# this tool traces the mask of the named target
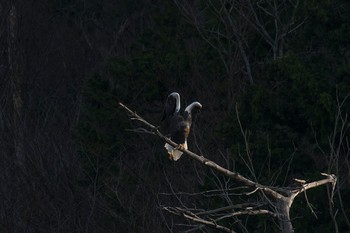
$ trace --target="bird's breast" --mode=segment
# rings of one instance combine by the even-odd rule
[[[190,132],[190,128],[191,127],[187,126],[184,128],[184,132],[186,136],[187,138]]]

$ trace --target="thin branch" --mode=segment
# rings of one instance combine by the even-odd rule
[[[246,167],[250,170],[250,171],[255,180],[257,180],[256,175],[255,177],[255,172],[252,160],[251,155],[250,149],[247,137],[247,133],[248,132],[244,131],[242,124],[240,120],[238,106],[236,103],[236,110],[235,108],[237,120],[238,121],[241,133],[244,139],[246,154],[249,162],[249,166]]]
[[[182,192],[166,193],[158,193],[161,195],[175,195],[194,196],[212,197],[216,197],[224,192],[228,193],[225,195],[234,196],[239,196],[246,195],[250,195],[251,192],[243,193],[245,192],[240,191],[240,193],[234,193],[230,191],[237,191],[246,189],[249,187],[243,186],[241,187],[223,189],[223,188],[213,190],[209,190],[201,192],[193,193]]]
[[[275,213],[271,211],[263,209],[258,209],[260,210],[246,210],[234,212],[230,214],[228,214],[219,218],[215,219],[215,221],[218,221],[223,220],[223,219],[232,217],[242,215],[262,215],[267,214],[272,216],[276,218],[279,216]]]
[[[258,205],[252,206],[252,204],[248,203],[242,203],[244,204],[239,204],[227,206],[211,210],[199,212],[198,211],[197,215],[205,215],[212,214],[224,211],[236,209],[240,209],[245,208],[245,209],[252,208],[260,207]]]
[[[163,207],[163,209],[173,214],[182,216],[188,219],[198,223],[203,224],[212,228],[219,230],[223,232],[232,233],[236,233],[236,232],[228,228],[218,224],[212,221],[204,220],[206,219],[201,218],[189,211],[178,209],[180,208]]]
[[[314,218],[318,219],[317,215],[314,210],[314,209],[308,199],[307,193],[305,190],[304,194],[306,202],[308,206],[311,211],[311,213],[316,217]]]

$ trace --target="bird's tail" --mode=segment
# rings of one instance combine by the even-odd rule
[[[175,161],[177,161],[182,156],[183,152],[174,148],[174,147],[167,143],[166,143],[164,147],[165,147],[168,152],[169,156],[169,159]],[[186,149],[188,148],[187,145],[187,141],[185,141],[185,143],[181,145]]]

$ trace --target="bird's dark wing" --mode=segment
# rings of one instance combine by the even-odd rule
[[[177,103],[178,100],[176,99],[175,95],[179,95],[177,93],[173,94],[173,93],[168,96],[166,101],[165,104],[162,116],[161,121],[163,121],[167,118],[168,118],[173,115],[176,111],[176,107]]]
[[[163,112],[161,121],[163,121],[174,113],[175,109],[175,100],[172,98],[168,98],[165,104]]]
[[[171,126],[172,122],[179,113],[180,105],[180,97],[178,93],[176,92],[172,92],[174,93],[169,94],[166,100],[162,116],[160,123],[160,127],[162,131],[166,133],[167,137],[171,135]]]

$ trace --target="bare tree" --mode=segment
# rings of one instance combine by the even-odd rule
[[[303,24],[305,20],[298,21],[296,18],[296,12],[299,6],[299,0],[250,0],[245,2],[248,4],[246,6],[253,17],[249,18],[244,14],[242,15],[254,28],[262,37],[265,41],[270,47],[272,51],[273,56],[273,60],[283,56],[284,48],[285,41],[288,35],[297,29]]]
[[[235,1],[225,0],[194,1],[180,0],[174,0],[174,2],[190,24],[196,28],[203,40],[209,44],[218,54],[224,66],[229,79],[234,79],[237,75],[237,71],[241,71],[244,66],[243,72],[245,76],[250,84],[254,84],[253,66],[251,57],[256,53],[255,48],[251,47],[253,34],[257,32],[270,49],[273,61],[283,56],[284,50],[285,42],[289,35],[303,24],[305,20],[299,20],[296,16],[299,5],[299,0],[239,0]]]
[[[327,173],[335,173],[338,178],[338,184],[335,190],[335,197],[337,204],[334,206],[330,198],[329,205],[329,211],[335,228],[335,232],[339,232],[337,220],[337,215],[341,215],[348,229],[350,229],[350,220],[346,212],[343,199],[342,194],[343,189],[349,185],[350,181],[350,165],[349,160],[350,152],[350,148],[348,135],[349,131],[349,123],[348,114],[344,111],[345,105],[350,97],[350,93],[345,96],[341,101],[339,98],[339,94],[337,91],[336,98],[336,110],[334,118],[334,123],[333,130],[328,138],[328,145],[326,148],[322,148],[322,147],[319,143],[316,132],[314,132],[314,136],[316,143],[318,151],[320,151],[323,156],[323,160],[327,165],[328,169]],[[328,195],[331,196],[333,195],[333,190],[328,190]],[[340,212],[340,214],[336,213]]]
[[[58,57],[65,52],[60,43],[65,40],[58,38],[53,34],[64,34],[59,27],[50,26],[48,5],[44,2],[11,0],[0,2],[0,41],[1,45],[0,70],[0,149],[1,153],[0,174],[0,231],[7,232],[53,232],[62,231],[67,232],[82,229],[81,225],[89,224],[86,214],[88,208],[86,192],[76,185],[81,170],[71,132],[78,118],[79,102],[76,97],[78,93],[71,74],[69,79],[64,80],[65,72],[70,69],[66,59],[62,62],[58,62]],[[64,70],[60,65],[66,65]],[[60,50],[60,53],[51,52]],[[75,57],[78,51],[74,50]]]
[[[335,188],[337,180],[336,176],[331,174],[321,173],[326,178],[310,182],[296,179],[297,185],[284,187],[275,187],[261,184],[257,181],[248,178],[235,171],[227,169],[208,159],[203,156],[184,149],[182,151],[193,159],[199,162],[204,166],[208,167],[217,172],[227,177],[231,180],[240,185],[235,190],[242,196],[247,196],[256,195],[254,203],[249,202],[238,205],[233,204],[214,209],[208,210],[191,209],[185,206],[175,207],[170,207],[164,206],[163,209],[169,212],[183,217],[199,224],[214,228],[226,232],[235,232],[235,231],[221,224],[221,220],[243,215],[268,215],[274,218],[278,221],[281,232],[290,233],[294,231],[290,215],[290,210],[295,199],[300,194],[305,194],[306,198],[306,191],[313,188],[330,183],[332,185],[332,189],[330,200],[333,200],[333,192]],[[136,129],[135,132],[147,132],[158,136],[171,145],[175,147],[178,145],[172,141],[161,133],[156,126],[151,124],[137,114],[121,103],[118,104],[129,113],[129,119],[139,121],[149,129],[141,128]]]
[[[233,8],[228,6],[229,3],[225,1],[205,1],[204,5],[202,5],[197,1],[190,1],[174,0],[175,3],[186,18],[197,30],[204,41],[206,41],[219,55],[221,61],[224,66],[229,79],[233,79],[240,68],[240,66],[237,61],[238,56],[242,59],[245,69],[245,74],[250,84],[254,83],[251,66],[247,52],[247,33],[249,30],[248,25],[243,18],[233,12]]]
[[[21,17],[18,12],[18,7],[16,1],[11,1],[9,5],[8,18],[8,30],[7,34],[8,38],[7,42],[8,46],[7,52],[8,56],[10,86],[12,94],[13,122],[14,142],[15,156],[18,164],[23,166],[24,160],[24,147],[23,142],[24,138],[23,123],[22,117],[23,117],[22,83],[23,76],[24,66],[23,50],[20,43],[19,32],[19,21]]]
[[[126,7],[122,4],[115,5],[112,0],[103,4],[108,5],[105,9],[100,7],[100,3],[95,1],[90,1],[74,0],[69,3],[69,7],[63,7],[57,6],[55,17],[61,17],[72,22],[77,30],[82,34],[82,40],[94,55],[101,57],[102,59],[106,59],[112,56],[124,56],[130,52],[129,49],[130,45],[140,33],[142,33],[152,22],[148,8],[149,4],[147,1],[142,3],[139,10],[137,10]],[[104,14],[104,18],[100,16]]]

